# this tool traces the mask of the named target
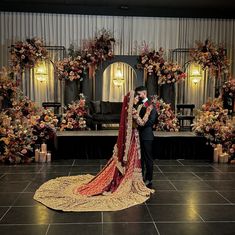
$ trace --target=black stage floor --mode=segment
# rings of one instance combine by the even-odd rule
[[[235,230],[235,165],[227,165],[211,164],[206,161],[186,160],[155,160],[153,188],[156,188],[156,193],[146,203],[124,210],[117,212],[99,212],[75,213],[55,211],[47,208],[32,199],[36,189],[43,183],[52,178],[87,173],[96,174],[101,168],[105,164],[106,160],[95,159],[91,160],[70,159],[54,161],[50,164],[37,164],[10,166],[0,165],[0,235],[7,235],[83,235],[178,235],[233,235]]]
[[[58,159],[66,157],[67,158],[90,159],[98,158],[103,159],[107,159],[112,156],[113,148],[114,144],[116,143],[118,132],[117,130],[102,130],[98,131],[75,131],[57,132],[55,148],[55,154]],[[206,144],[206,139],[202,137],[197,136],[192,132],[154,132],[155,139],[154,140],[153,147],[154,159],[197,159],[212,160],[213,156],[213,152],[211,146]]]

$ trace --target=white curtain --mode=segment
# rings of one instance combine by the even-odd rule
[[[124,95],[128,93],[128,91],[133,90],[136,86],[136,74],[133,68],[127,64],[125,63],[119,62],[121,63],[117,62],[112,64],[106,68],[103,74],[102,98],[103,101],[121,102],[123,99]],[[115,86],[113,80],[116,79],[116,75],[118,67],[120,69],[123,75],[124,83],[120,86]]]
[[[44,39],[46,44],[52,46],[65,46],[67,49],[71,43],[81,45],[83,39],[93,38],[97,32],[103,28],[108,29],[112,32],[117,40],[115,50],[115,54],[120,55],[134,55],[138,54],[139,46],[144,42],[154,49],[164,48],[166,53],[166,57],[171,57],[169,50],[177,48],[189,48],[194,46],[195,39],[203,41],[208,38],[217,43],[224,43],[227,50],[227,54],[231,62],[231,74],[235,75],[235,53],[234,49],[235,39],[235,19],[207,19],[185,18],[146,17],[105,16],[60,14],[36,13],[0,12],[0,66],[8,65],[8,47],[17,40],[25,40],[26,38],[36,36]],[[209,92],[201,96],[199,92],[198,98],[192,99],[191,95],[194,91],[191,84],[187,84],[191,81],[186,81],[183,87],[178,86],[178,92],[177,103],[183,96],[183,103],[195,102],[198,106],[208,98]],[[197,87],[200,92],[205,89],[204,84],[213,83],[209,81]],[[181,63],[186,61],[181,59]]]

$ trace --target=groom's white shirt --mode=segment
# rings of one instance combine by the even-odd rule
[[[148,98],[146,98],[141,102],[144,103],[148,101]]]

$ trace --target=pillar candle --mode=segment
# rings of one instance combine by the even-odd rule
[[[222,155],[222,145],[221,144],[217,144],[217,147],[216,147],[218,151],[218,154],[219,156]]]
[[[35,162],[39,162],[40,158],[40,154],[39,149],[35,149]]]
[[[214,152],[213,156],[214,160],[214,163],[218,163],[219,157],[218,153],[218,149],[216,148],[214,148]]]
[[[228,163],[229,155],[226,153],[224,153],[224,163]]]
[[[51,153],[49,151],[46,156],[47,158],[47,162],[51,162]]]
[[[224,163],[224,154],[220,154],[222,155],[219,155],[219,163]]]
[[[40,162],[44,162],[42,163],[46,162],[46,152],[40,152]]]
[[[47,146],[44,142],[41,146],[41,152],[43,152],[47,153]]]

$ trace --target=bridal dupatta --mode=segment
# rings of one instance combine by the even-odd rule
[[[124,98],[123,102],[118,136],[116,145],[114,146],[113,155],[103,169],[95,176],[88,174],[75,176],[61,177],[50,180],[39,187],[33,198],[46,206],[53,209],[65,211],[114,211],[124,209],[145,202],[154,191],[146,187],[143,181],[142,176],[140,156],[140,148],[139,137],[137,129],[133,127],[133,121],[132,112],[134,96],[134,92],[130,91]]]

